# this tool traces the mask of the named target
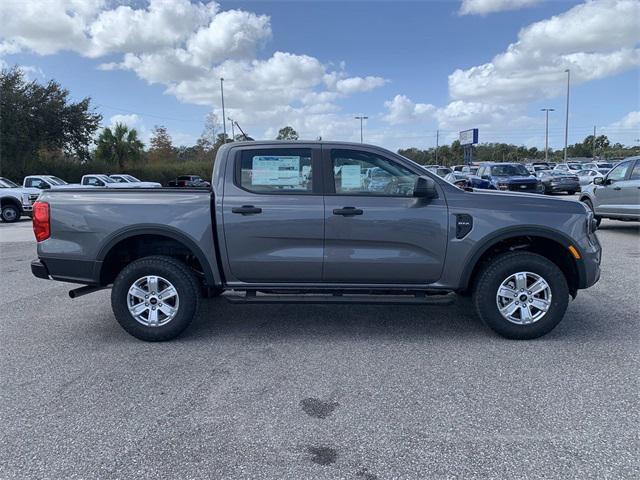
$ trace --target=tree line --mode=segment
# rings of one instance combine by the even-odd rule
[[[19,181],[26,175],[36,173],[57,175],[71,182],[77,182],[83,174],[89,173],[126,171],[147,180],[155,180],[165,183],[179,174],[193,174],[209,177],[215,157],[221,145],[229,142],[253,139],[241,133],[232,138],[220,130],[219,122],[213,113],[207,116],[202,133],[193,146],[175,146],[166,128],[160,124],[154,127],[148,146],[142,142],[136,129],[120,123],[107,127],[102,126],[103,117],[92,108],[90,97],[75,102],[70,98],[69,91],[53,80],[43,84],[25,79],[22,69],[15,67],[0,70],[0,175]],[[474,158],[478,161],[516,161],[544,158],[544,151],[503,143],[486,143],[474,147]],[[416,148],[400,149],[399,153],[419,163],[452,165],[462,163],[463,150],[458,140],[438,148],[420,149]],[[617,144],[611,145],[606,136],[600,136],[595,139],[596,154],[607,158],[631,155],[633,149]],[[591,156],[594,148],[593,136],[569,148],[569,156]],[[276,140],[296,140],[300,137],[293,127],[285,126],[279,130]],[[550,157],[556,160],[562,158],[562,150],[549,152]]]

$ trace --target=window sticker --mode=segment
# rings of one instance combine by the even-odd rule
[[[361,188],[362,184],[361,165],[343,165],[340,169],[339,176],[340,174],[341,188],[344,189],[357,189]]]
[[[252,171],[251,184],[254,186],[273,186],[292,187],[294,188],[301,187],[302,179],[300,169],[300,156],[254,156],[252,163]]]

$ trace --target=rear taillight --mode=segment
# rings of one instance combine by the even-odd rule
[[[33,205],[33,228],[36,239],[38,242],[42,242],[50,237],[50,224],[49,203],[37,201]]]

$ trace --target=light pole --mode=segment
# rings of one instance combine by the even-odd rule
[[[225,115],[224,96],[224,91],[223,86],[224,78],[220,77],[221,93],[222,114],[223,118],[223,132],[224,142],[226,143],[227,139],[226,130],[226,119]]]
[[[566,164],[567,160],[568,137],[569,115],[569,106],[570,84],[570,70],[566,68],[565,73],[567,73],[567,83],[566,104],[566,108],[565,131],[565,135],[564,156],[564,161]]]
[[[361,143],[363,143],[363,120],[368,119],[368,117],[366,116],[356,116],[355,119],[360,120],[360,131]]]
[[[548,108],[544,108],[540,110],[546,112],[546,117],[545,138],[545,162],[548,161],[548,132],[549,116],[549,112],[556,111],[553,109]]]
[[[235,141],[234,121],[231,117],[230,117],[227,117],[231,124],[232,134],[232,140]]]

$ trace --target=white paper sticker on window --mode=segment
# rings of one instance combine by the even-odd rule
[[[362,184],[361,165],[343,165],[340,169],[339,173],[341,180],[341,185],[340,183],[342,189],[357,189],[361,188]]]
[[[300,168],[300,156],[254,156],[252,163],[252,171],[251,184],[255,186],[276,186],[296,188],[302,186],[302,180]]]

